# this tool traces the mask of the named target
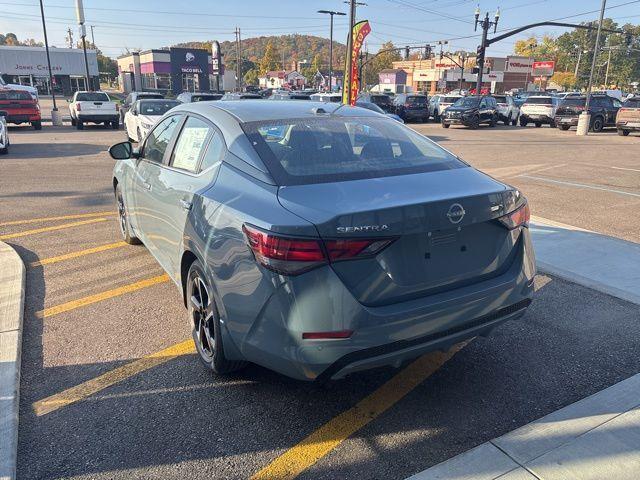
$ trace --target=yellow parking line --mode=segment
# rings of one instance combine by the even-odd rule
[[[0,240],[4,240],[26,236],[36,234],[79,226],[101,222],[107,221],[107,218],[96,218],[94,219],[86,220],[75,222],[67,223],[59,225],[35,229],[29,230],[13,233],[0,235]]]
[[[152,354],[148,355],[110,371],[88,381],[33,403],[33,408],[37,416],[43,416],[66,406],[82,400],[108,387],[149,369],[167,362],[179,356],[195,353],[195,348],[193,340],[189,339]]]
[[[293,479],[320,459],[329,453],[350,436],[376,418],[396,403],[436,371],[449,359],[467,343],[460,343],[445,353],[439,352],[424,355],[412,363],[350,409],[338,415],[312,433],[296,445],[281,455],[253,476],[251,480],[276,480]]]
[[[45,217],[36,218],[23,220],[19,220],[4,222],[0,223],[0,227],[6,226],[28,224],[33,223],[37,223],[49,221],[67,220],[85,218],[107,216],[115,215],[117,213],[113,211],[109,211],[107,212],[99,212],[80,214],[67,215],[63,216]]]
[[[29,267],[34,267],[47,265],[92,254],[126,246],[127,246],[127,243],[122,241],[114,243],[107,244],[92,248],[68,253],[63,255],[47,258],[29,263]]]
[[[125,294],[149,287],[169,280],[168,274],[165,274],[150,278],[109,290],[51,307],[35,312],[36,318],[45,318],[69,311],[98,302]]]

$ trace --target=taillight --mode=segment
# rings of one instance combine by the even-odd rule
[[[304,339],[342,339],[349,338],[353,334],[353,330],[343,330],[341,331],[314,332],[303,332],[302,337]]]
[[[619,112],[624,112],[629,110],[626,108],[621,108],[620,107]]]
[[[530,211],[528,203],[525,202],[524,204],[515,210],[499,218],[500,222],[504,224],[507,228],[512,229],[517,228],[521,226],[528,226],[530,219]]]
[[[325,264],[332,262],[365,257],[375,255],[392,243],[394,239],[344,239],[323,241],[319,239],[292,238],[263,231],[248,225],[244,225],[243,230],[257,261],[266,268],[278,273],[286,275],[296,275]]]
[[[77,111],[81,111],[81,105],[80,103],[76,103],[76,109]]]

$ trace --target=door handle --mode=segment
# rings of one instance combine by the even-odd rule
[[[143,182],[143,184],[142,184],[145,189],[150,191],[151,189],[151,184],[147,182]]]
[[[192,205],[192,203],[187,201],[183,199],[181,199],[180,202],[181,207],[185,210],[188,211],[191,209]]]

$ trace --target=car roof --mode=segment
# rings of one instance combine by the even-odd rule
[[[284,100],[275,100],[271,101],[247,99],[241,102],[233,101],[200,102],[189,104],[183,104],[175,109],[190,111],[206,116],[216,115],[217,111],[221,110],[233,116],[241,123],[260,121],[287,120],[293,118],[316,118],[318,114],[317,109],[321,109],[328,114],[336,114],[342,116],[364,116],[371,117],[380,115],[364,108],[354,107],[344,107],[343,104],[311,101],[295,102]],[[339,113],[335,113],[340,109],[342,109]]]
[[[159,103],[172,102],[179,103],[178,100],[173,99],[157,98],[142,98],[138,101],[143,101],[147,103]]]

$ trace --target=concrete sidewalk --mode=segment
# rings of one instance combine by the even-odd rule
[[[628,379],[522,427],[410,477],[410,480],[543,480],[637,480],[640,476],[640,373]]]
[[[25,288],[25,269],[23,263],[17,253],[7,244],[0,242],[0,480],[9,480],[15,478],[17,446],[20,372],[22,328]]]

